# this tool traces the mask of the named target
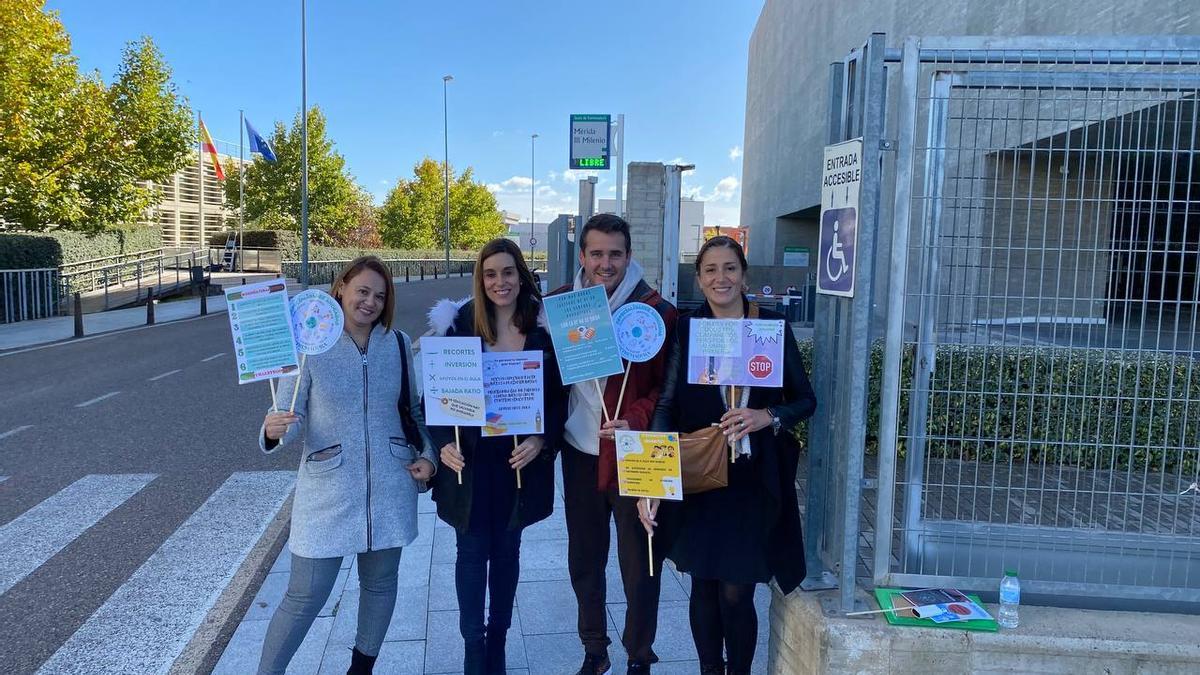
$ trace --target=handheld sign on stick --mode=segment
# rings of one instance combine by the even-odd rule
[[[647,511],[651,498],[675,501],[683,501],[682,469],[678,433],[641,432],[618,430],[616,434],[616,457],[619,495],[637,497],[647,499]],[[647,532],[650,557],[650,576],[654,576],[653,535]]]
[[[487,423],[482,368],[482,345],[479,337],[438,337],[428,336],[421,339],[422,372],[426,423],[432,426],[454,426],[455,442],[461,453],[459,426],[485,427]],[[458,483],[462,485],[462,473],[458,471]]]
[[[267,379],[271,390],[273,411],[278,409],[273,378],[297,371],[299,366],[288,302],[286,284],[278,279],[229,288],[225,293],[237,371],[237,380],[240,385]]]
[[[627,362],[617,403],[615,414],[619,419],[625,390],[632,363],[650,361],[661,349],[666,339],[666,327],[661,315],[648,304],[637,302],[632,302],[621,306],[612,315],[620,354]]]
[[[519,447],[518,435],[537,435],[543,433],[544,406],[544,378],[543,355],[542,351],[519,351],[515,352],[485,352],[482,356],[483,385],[485,398],[486,423],[480,432],[484,437],[512,435],[514,451]],[[521,474],[518,468],[516,474],[517,488],[521,489]]]
[[[612,315],[605,290],[602,286],[594,286],[584,289],[546,297],[543,301],[556,358],[563,384],[568,385],[594,379],[606,420],[611,418],[604,403],[599,379],[623,372],[623,367],[615,334]]]
[[[300,385],[300,381],[307,356],[324,353],[334,346],[343,332],[344,316],[340,303],[328,293],[313,288],[302,292],[293,297],[290,303],[290,315],[296,350],[302,354],[289,413],[294,411]]]

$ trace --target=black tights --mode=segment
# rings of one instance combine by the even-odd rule
[[[749,673],[753,661],[758,631],[756,609],[754,603],[755,584],[735,584],[717,580],[692,578],[689,612],[691,628],[701,665],[722,663],[727,653],[729,670],[734,673]]]

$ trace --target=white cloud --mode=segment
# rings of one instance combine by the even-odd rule
[[[743,156],[743,152],[740,146],[733,146],[729,151],[728,156],[731,161],[736,161]]]
[[[551,187],[547,185],[539,185],[537,189],[538,198],[551,198],[556,197],[560,194]]]
[[[733,176],[727,176],[718,182],[709,198],[712,201],[731,201],[734,195],[738,193],[740,186],[738,179]]]

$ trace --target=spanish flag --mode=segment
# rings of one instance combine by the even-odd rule
[[[206,127],[201,119],[199,123],[200,139],[203,151],[209,152],[217,179],[223,181],[225,176],[219,161],[215,145]]]

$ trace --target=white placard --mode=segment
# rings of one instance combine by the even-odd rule
[[[427,336],[420,339],[423,387],[426,417],[426,423],[431,426],[484,426],[486,422],[482,366],[482,346],[479,337],[433,337]]]

